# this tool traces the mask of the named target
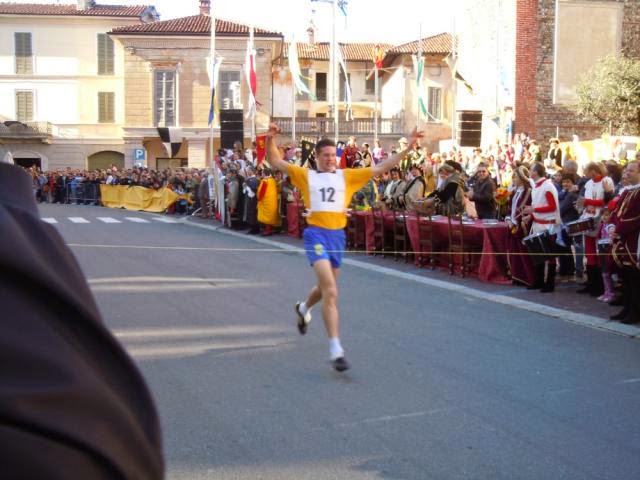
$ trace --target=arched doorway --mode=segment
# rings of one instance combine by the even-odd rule
[[[114,165],[119,169],[124,169],[124,154],[116,151],[102,151],[90,155],[87,160],[87,169],[91,171],[98,169],[106,169]]]
[[[42,171],[46,171],[48,166],[46,159],[40,154],[36,152],[32,151],[20,150],[11,152],[15,164],[21,166],[25,168],[30,168],[35,166],[42,170]]]

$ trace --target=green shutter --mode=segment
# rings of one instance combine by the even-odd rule
[[[16,120],[23,122],[28,122],[33,121],[33,91],[16,91]]]
[[[111,123],[115,122],[115,92],[98,92],[98,119],[99,123]]]
[[[15,66],[16,70],[16,74],[33,74],[32,48],[31,33],[27,32],[14,32],[15,56],[16,61]]]
[[[98,34],[97,40],[98,48],[98,75],[114,75],[114,41],[106,34]]]

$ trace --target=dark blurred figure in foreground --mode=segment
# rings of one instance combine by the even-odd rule
[[[153,400],[139,371],[120,345],[105,327],[86,281],[74,257],[54,228],[39,219],[29,176],[19,167],[0,162],[0,305],[3,311],[0,326],[0,477],[8,479],[162,479],[164,474],[160,426]]]

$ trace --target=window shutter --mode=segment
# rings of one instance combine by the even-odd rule
[[[28,122],[33,121],[33,91],[16,91],[16,119],[21,122]]]
[[[98,119],[99,123],[111,123],[115,122],[115,92],[98,92]]]
[[[428,92],[428,111],[432,118],[428,119],[431,121],[437,120],[441,120],[442,118],[441,104],[442,98],[442,89],[437,87],[429,87]]]
[[[32,50],[31,33],[27,32],[14,32],[14,38],[15,42],[16,74],[33,74]]]
[[[98,74],[101,75],[112,75],[114,72],[114,42],[107,34],[98,34]]]

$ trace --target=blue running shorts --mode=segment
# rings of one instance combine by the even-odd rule
[[[303,235],[305,251],[311,266],[319,260],[329,260],[333,268],[340,268],[342,259],[346,244],[345,230],[341,229],[333,230],[312,226],[308,226],[304,231]]]

